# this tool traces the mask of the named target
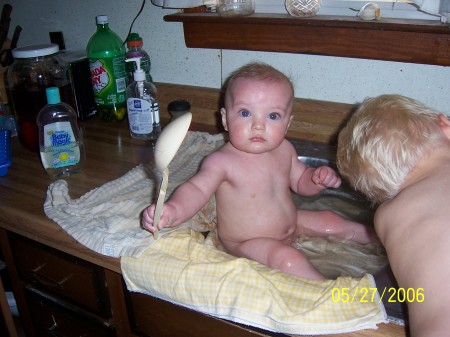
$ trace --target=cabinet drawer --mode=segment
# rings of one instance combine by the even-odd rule
[[[170,303],[144,294],[128,292],[128,302],[130,318],[132,329],[135,333],[151,337],[171,337],[175,336],[192,337],[238,337],[275,336],[279,337],[287,335],[269,332],[254,328],[244,327],[238,324],[206,315],[199,312]]]
[[[94,313],[106,318],[110,318],[109,302],[107,298],[106,284],[104,272],[102,269],[90,263],[61,252],[28,239],[14,234],[10,234],[10,242],[18,272],[22,280],[48,292],[75,303],[81,307],[90,310]]]
[[[29,286],[25,291],[27,303],[31,314],[33,323],[37,336],[62,337],[115,337],[116,335],[113,327],[106,321],[101,320],[98,316],[93,315],[63,301],[53,298],[45,293]]]

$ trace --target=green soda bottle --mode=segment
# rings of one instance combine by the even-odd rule
[[[96,19],[97,30],[90,39],[87,46],[87,56],[89,61],[92,83],[97,111],[101,119],[108,121],[122,121],[126,114],[126,90],[125,47],[119,36],[109,28],[108,22],[108,17],[104,15],[98,15]]]

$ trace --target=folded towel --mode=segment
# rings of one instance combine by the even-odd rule
[[[374,292],[375,286],[372,276],[368,274],[361,278],[341,277],[334,280],[320,281],[301,278],[270,269],[256,262],[243,258],[237,258],[219,250],[206,242],[203,235],[188,228],[183,228],[167,235],[156,242],[140,258],[126,257],[121,258],[121,268],[128,290],[148,294],[213,316],[273,331],[301,335],[339,333],[365,329],[375,329],[378,323],[386,322],[386,314],[378,294]],[[343,297],[341,288],[350,295],[350,300]],[[370,292],[367,298],[362,297],[366,290]]]

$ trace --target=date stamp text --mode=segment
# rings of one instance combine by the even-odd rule
[[[356,302],[363,303],[371,303],[376,302],[381,303],[386,296],[388,303],[409,303],[416,302],[420,303],[424,301],[425,297],[424,290],[423,288],[404,288],[386,287],[383,289],[378,289],[375,287],[357,287],[353,289],[346,287],[340,288],[336,287],[332,289],[331,295],[333,303],[352,303]]]

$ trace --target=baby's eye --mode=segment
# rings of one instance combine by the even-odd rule
[[[281,118],[281,115],[278,113],[272,112],[274,113],[270,113],[268,116],[269,119],[273,120],[277,120]]]
[[[251,114],[248,110],[244,109],[239,111],[239,115],[243,117],[249,117]]]

